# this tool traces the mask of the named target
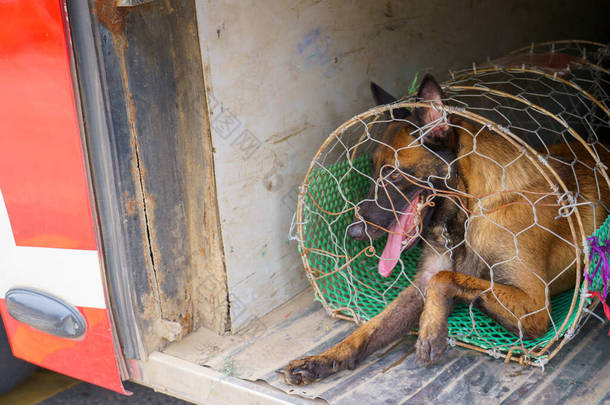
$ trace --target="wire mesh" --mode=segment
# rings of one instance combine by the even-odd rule
[[[444,92],[442,103],[423,102],[413,94],[393,104],[376,107],[345,122],[331,134],[316,153],[301,187],[294,225],[304,266],[317,298],[332,315],[363,323],[379,313],[405,288],[413,283],[423,251],[455,263],[454,256],[465,249],[483,262],[490,285],[477,295],[490,294],[502,305],[508,305],[497,295],[497,286],[507,281],[493,278],[504,268],[518,267],[543,284],[544,305],[527,314],[516,314],[504,306],[518,321],[519,334],[512,333],[478,308],[475,300],[457,303],[449,319],[449,335],[452,342],[510,360],[542,366],[577,332],[584,306],[594,305],[585,293],[591,288],[602,288],[598,274],[591,287],[581,275],[589,266],[585,239],[594,231],[608,238],[609,186],[608,171],[610,112],[609,108],[610,74],[603,66],[608,62],[608,46],[584,41],[560,41],[521,48],[506,57],[451,74],[451,80],[441,84]],[[417,241],[414,247],[403,249],[390,277],[383,277],[377,269],[392,229],[384,228],[383,236],[355,240],[346,232],[352,222],[363,219],[357,213],[366,201],[400,218],[413,215],[411,230],[400,229],[403,238]],[[459,241],[444,234],[445,228],[431,240],[423,220],[423,210],[450,204],[464,217]],[[397,188],[388,176],[392,174],[425,191],[425,196],[413,210],[380,204],[380,195]],[[449,127],[471,146],[458,145],[459,153],[447,158],[425,141],[439,126]],[[403,166],[403,156],[423,151],[444,161],[444,171],[418,175]],[[533,231],[542,241],[541,246],[558,251],[562,259],[548,259],[562,268],[538,269],[530,248],[523,243]],[[490,258],[475,235],[483,223],[504,235],[500,257]],[[546,311],[549,320],[548,331],[536,339],[527,339],[520,329],[522,319]],[[454,178],[473,162],[487,171],[478,177],[481,184],[467,187]],[[432,108],[441,117],[424,125],[410,116],[398,118],[405,109],[412,112],[419,108]],[[396,147],[388,133],[395,133],[406,127],[412,142]],[[380,167],[373,158],[382,148],[395,158]],[[513,208],[522,213],[520,220],[509,217]],[[371,235],[376,224],[368,223]]]

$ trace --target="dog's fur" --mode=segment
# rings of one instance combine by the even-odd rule
[[[369,240],[379,238],[396,220],[395,210],[404,209],[421,184],[407,178],[431,180],[437,190],[459,190],[462,197],[434,197],[435,208],[426,207],[420,216],[423,250],[414,282],[383,311],[337,345],[318,355],[292,361],[281,370],[288,384],[307,384],[343,369],[351,369],[365,357],[407,333],[419,324],[416,355],[423,363],[433,361],[445,350],[449,317],[455,299],[473,303],[512,332],[525,338],[536,338],[547,332],[549,320],[545,287],[549,282],[549,293],[553,295],[575,287],[575,248],[564,241],[573,239],[567,219],[558,218],[557,196],[548,196],[537,202],[535,210],[530,203],[542,195],[499,191],[504,190],[526,190],[539,193],[552,193],[548,182],[526,156],[515,160],[520,152],[506,139],[457,116],[449,116],[449,124],[438,124],[421,139],[417,128],[439,122],[442,113],[432,108],[417,108],[410,115],[406,110],[394,112],[406,120],[390,124],[384,135],[384,142],[391,146],[379,145],[373,155],[374,168],[385,191],[376,193],[373,185],[367,202],[360,204],[356,220],[347,231],[352,238]],[[605,207],[610,206],[609,192],[604,181],[600,179],[601,190],[597,189],[596,180],[581,162],[574,166],[580,192],[587,200],[596,201],[602,196]],[[590,234],[608,214],[601,203],[593,207],[585,205],[579,207],[585,233]],[[573,150],[583,163],[596,166],[590,155],[579,143],[549,147],[553,155],[571,160]],[[419,93],[420,99],[440,104],[443,96],[440,87],[430,75],[422,81]],[[565,165],[550,163],[571,191],[577,189],[571,169]],[[384,104],[396,100],[379,88],[372,87],[379,104]],[[610,164],[609,153],[598,147],[601,159],[606,165]],[[506,165],[504,187],[502,183],[502,168]],[[475,154],[473,134],[477,134]]]

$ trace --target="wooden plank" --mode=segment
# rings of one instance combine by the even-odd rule
[[[312,401],[294,397],[264,385],[238,379],[205,367],[200,366],[168,355],[163,353],[155,352],[146,361],[137,361],[142,373],[138,380],[145,385],[153,387],[158,391],[198,404],[213,405],[235,404],[240,405],[290,405],[294,404],[303,405],[312,404]]]
[[[440,373],[429,383],[424,386],[418,391],[405,399],[400,403],[405,404],[413,404],[428,403],[436,400],[437,394],[450,384],[453,381],[472,367],[480,363],[481,359],[481,354],[470,352],[460,361],[453,364],[448,368]],[[398,398],[400,401],[402,398]]]
[[[569,345],[562,350],[552,361],[545,370],[534,367],[524,367],[515,363],[505,364],[486,355],[481,362],[462,375],[453,380],[437,392],[436,400],[442,403],[451,402],[458,404],[520,403],[538,387],[548,382],[554,371],[567,367],[571,367],[571,359],[586,345],[589,340],[586,336],[595,332],[586,327],[573,343],[579,343]]]
[[[587,380],[576,389],[572,394],[570,398],[566,401],[566,405],[579,405],[585,403],[587,404],[602,403],[606,401],[610,402],[610,363],[606,361],[606,365],[600,370],[593,375],[589,376]]]
[[[410,362],[412,359],[412,353],[411,349],[414,342],[413,337],[409,337],[388,348],[384,348],[375,353],[363,364],[359,365],[356,369],[345,372],[346,376],[340,383],[321,393],[320,397],[330,401],[341,401],[344,396],[351,397],[354,391],[360,390],[361,386],[368,383],[378,375],[386,373],[391,374],[395,373],[398,366],[402,366],[404,362]],[[455,356],[450,357],[455,358]]]
[[[485,357],[473,367],[462,375],[455,378],[444,386],[434,385],[430,388],[437,388],[437,399],[440,403],[451,402],[458,404],[479,404],[498,403],[512,391],[514,387],[522,384],[530,378],[532,374],[541,371],[530,367],[525,368],[517,364],[505,364],[501,361],[489,357]]]
[[[313,302],[313,291],[307,290],[263,318],[257,319],[238,335],[217,336],[212,332],[203,328],[191,334],[181,341],[170,345],[164,349],[165,353],[224,372],[233,376],[254,381],[261,379],[282,385],[281,376],[274,371],[283,366],[292,359],[320,352],[336,343],[352,332],[355,327],[353,323],[330,318],[318,302]],[[285,387],[287,391],[292,387]]]
[[[121,199],[121,211],[131,261],[128,268],[134,284],[137,318],[147,351],[154,350],[196,328],[206,326],[222,334],[229,329],[229,306],[216,197],[212,148],[194,0],[155,2],[137,7],[118,9],[108,0],[93,0],[103,65],[116,154],[108,164],[117,166],[117,194]]]
[[[569,361],[565,361],[557,368],[557,372],[545,379],[533,395],[526,399],[528,404],[555,404],[564,403],[570,400],[580,401],[580,396],[587,392],[591,394],[595,393],[595,386],[591,385],[590,379],[595,379],[608,364],[610,360],[610,352],[608,348],[610,344],[610,338],[607,334],[606,328],[600,328],[599,323],[595,323],[596,328],[592,329],[589,335],[592,339],[583,339],[575,348],[576,352]],[[595,394],[599,399],[605,392]]]
[[[597,405],[609,405],[610,403],[610,390],[598,403],[597,401]]]
[[[133,124],[137,145],[138,168],[142,186],[151,253],[163,319],[180,323],[186,333],[193,328],[193,309],[197,308],[197,326],[204,325],[222,333],[228,329],[228,307],[226,281],[222,262],[214,259],[221,255],[220,248],[219,224],[205,220],[215,217],[217,212],[215,190],[209,183],[213,183],[209,130],[205,100],[205,88],[197,33],[195,1],[175,1],[168,2],[155,2],[125,14],[125,48],[117,47],[119,55],[123,55],[134,112]],[[203,280],[207,282],[192,283],[192,279]]]
[[[251,329],[255,336],[246,343],[231,349],[227,352],[207,362],[211,366],[222,367],[229,360],[233,366],[235,376],[252,380],[262,379],[269,380],[275,380],[282,385],[281,376],[274,371],[293,359],[319,353],[334,345],[351,333],[356,326],[352,323],[330,318],[326,314],[322,309],[319,303],[310,302],[309,306],[305,307],[289,318],[271,326],[264,317]]]
[[[134,326],[125,316],[124,311],[118,312],[120,325],[127,329],[136,326],[143,348],[137,343],[128,346],[125,355],[129,358],[141,358],[162,345],[163,341],[154,331],[155,320],[159,319],[161,310],[156,289],[151,288],[153,276],[150,247],[146,234],[146,224],[141,187],[137,173],[137,160],[132,139],[127,97],[123,79],[123,69],[117,54],[113,38],[121,36],[123,27],[122,17],[113,6],[102,0],[91,1],[93,33],[96,43],[96,53],[100,67],[101,95],[83,99],[85,104],[107,103],[98,109],[107,116],[102,116],[100,126],[107,125],[108,143],[107,148],[96,146],[105,142],[100,137],[106,135],[95,126],[90,126],[91,114],[85,117],[87,123],[89,142],[94,188],[98,202],[102,241],[105,252],[108,276],[116,300],[123,300],[125,306],[133,305],[136,321]],[[108,255],[118,256],[123,254],[115,260],[109,260]],[[103,198],[111,200],[108,207]],[[88,66],[76,66],[82,70]]]
[[[574,360],[579,354],[581,349],[587,346],[595,337],[596,331],[589,322],[583,326],[583,327],[578,335],[561,350],[558,354],[547,366],[544,372],[538,372],[534,374],[520,386],[515,388],[512,393],[502,401],[502,405],[520,405],[537,392],[544,384],[553,379],[556,374],[560,373],[562,369],[575,366]]]
[[[610,373],[609,352],[603,350],[608,344],[607,330],[595,322],[586,323],[579,334],[560,351],[544,369],[512,363],[508,364],[483,354],[462,348],[449,348],[438,365],[426,366],[417,363],[411,352],[416,336],[409,336],[397,344],[378,351],[353,370],[345,370],[309,386],[288,386],[275,370],[293,359],[321,352],[347,336],[356,327],[352,323],[329,318],[319,303],[310,301],[313,293],[309,290],[257,321],[262,329],[252,328],[249,335],[217,337],[210,341],[210,334],[198,332],[181,342],[171,345],[165,350],[168,354],[207,366],[233,376],[253,380],[262,380],[284,392],[303,397],[323,399],[332,404],[364,403],[369,404],[395,403],[416,404],[432,402],[459,404],[488,404],[557,403],[563,401],[578,403],[579,399],[586,398],[588,404],[603,403],[610,381],[606,376]],[[556,382],[569,380],[570,375],[579,378],[571,391]],[[554,396],[547,398],[537,398],[550,388]]]
[[[438,365],[430,368],[416,362],[416,355],[411,354],[402,362],[387,370],[395,361],[400,360],[403,355],[412,348],[413,342],[404,345],[401,350],[395,350],[395,354],[385,361],[381,361],[380,367],[376,364],[368,367],[371,371],[375,371],[374,375],[367,373],[356,374],[353,379],[347,380],[335,389],[320,396],[333,404],[351,404],[361,401],[368,404],[389,403],[396,403],[402,398],[407,397],[438,378],[439,374],[443,375],[452,374],[452,370],[459,370],[467,367],[477,361],[481,357],[473,353],[468,353],[461,349],[449,350]]]

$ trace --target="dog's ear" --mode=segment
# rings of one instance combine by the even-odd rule
[[[452,144],[454,134],[452,129],[447,122],[442,122],[443,111],[432,107],[419,107],[414,110],[418,123],[421,127],[433,124],[433,128],[426,128],[427,133],[424,139],[425,143],[435,146],[446,146]],[[418,101],[431,102],[439,106],[444,105],[442,100],[444,96],[441,88],[432,75],[428,74],[422,80],[418,93]]]
[[[397,101],[397,99],[389,93],[372,81],[370,84],[373,97],[375,101],[376,105],[383,105],[393,103]],[[395,118],[402,119],[406,118],[411,113],[405,108],[401,108],[393,110],[393,114]]]

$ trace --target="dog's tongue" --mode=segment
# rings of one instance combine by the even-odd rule
[[[399,259],[402,248],[402,242],[409,237],[406,233],[412,228],[414,222],[415,212],[415,208],[409,205],[404,213],[401,214],[398,221],[392,226],[383,252],[380,259],[378,267],[379,272],[382,277],[387,277],[391,274]]]

